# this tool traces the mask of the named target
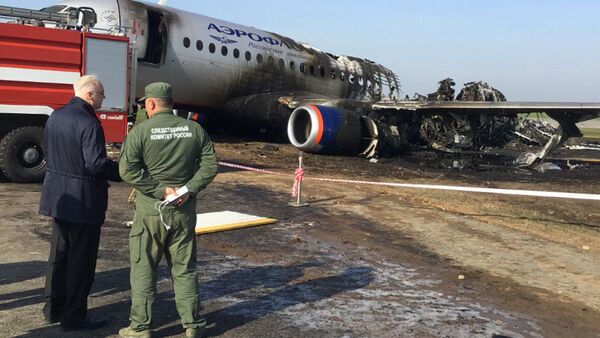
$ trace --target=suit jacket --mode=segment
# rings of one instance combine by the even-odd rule
[[[107,158],[103,128],[95,114],[93,107],[79,97],[74,97],[68,104],[53,112],[46,124],[44,138],[44,148],[48,166],[44,181],[40,204],[40,214],[73,222],[94,225],[100,225],[104,222],[108,201],[108,184],[107,180],[120,181],[117,163]]]

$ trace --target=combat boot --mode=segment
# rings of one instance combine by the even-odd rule
[[[133,338],[133,337],[137,338],[141,337],[142,338],[149,338],[151,337],[151,333],[150,329],[148,329],[140,331],[136,331],[130,328],[130,327],[126,327],[119,330],[119,335],[120,337],[129,338]]]
[[[206,337],[206,329],[205,327],[201,327],[199,328],[186,328],[186,337],[201,338]]]

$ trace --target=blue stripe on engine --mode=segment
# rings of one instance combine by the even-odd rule
[[[341,123],[341,117],[339,112],[335,108],[323,106],[317,106],[321,113],[323,121],[323,136],[320,143],[323,147],[322,151],[329,152],[335,152],[337,149],[336,136],[340,127]]]

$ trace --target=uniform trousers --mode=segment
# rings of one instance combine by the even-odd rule
[[[85,321],[87,316],[87,298],[90,292],[94,279],[101,229],[101,225],[94,225],[75,223],[55,218],[53,224],[51,247],[46,276],[44,297],[46,302],[43,310],[46,321],[60,321],[62,325],[74,325]]]
[[[178,208],[169,208],[163,211],[163,221],[172,228],[168,231],[158,215],[136,211],[134,223],[131,230],[129,239],[131,270],[130,276],[132,305],[130,315],[130,328],[136,331],[149,329],[152,323],[152,309],[157,293],[157,269],[163,254],[169,266],[174,288],[176,306],[184,328],[200,328],[205,326],[206,322],[199,314],[199,296],[196,272],[196,251],[195,232],[196,216],[193,203],[189,202]]]

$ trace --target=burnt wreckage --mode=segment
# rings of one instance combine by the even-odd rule
[[[336,62],[344,61],[353,65],[354,70],[359,69],[362,78],[375,79],[374,86],[367,86],[336,99],[327,96],[317,97],[312,93],[305,96],[299,93],[292,93],[288,96],[279,96],[278,103],[294,112],[289,116],[287,131],[290,142],[301,150],[314,153],[357,155],[371,157],[400,155],[408,150],[429,148],[454,153],[464,151],[482,151],[504,147],[511,141],[517,141],[538,147],[533,153],[528,146],[515,162],[516,166],[527,167],[540,163],[550,151],[557,148],[568,138],[582,136],[575,123],[600,117],[600,105],[595,103],[508,102],[500,91],[481,81],[467,83],[455,98],[454,81],[450,78],[440,81],[438,90],[426,96],[417,94],[411,99],[398,100],[399,90],[398,80],[395,74],[383,66],[361,59],[345,57],[336,57]],[[543,113],[548,115],[559,123],[559,128],[554,128],[548,124],[519,118],[519,113]],[[380,83],[386,83],[384,92]],[[361,67],[368,64],[369,68]]]
[[[516,166],[527,167],[532,166],[542,161],[549,152],[558,147],[569,137],[582,137],[582,133],[574,123],[599,116],[593,108],[586,108],[585,104],[557,103],[523,103],[507,102],[505,96],[498,90],[481,81],[467,83],[455,98],[454,82],[450,77],[440,81],[438,90],[426,96],[417,94],[412,98],[404,101],[375,103],[369,116],[377,126],[378,134],[377,146],[364,153],[367,157],[397,155],[409,149],[427,148],[454,153],[467,150],[472,151],[482,151],[504,147],[511,141],[522,143],[529,146],[538,146],[535,152],[523,152],[514,162]],[[540,120],[519,118],[518,112],[529,113],[544,112],[559,122],[559,126],[555,127]]]
[[[373,117],[377,122],[382,135],[381,142],[378,149],[378,155],[389,155],[398,153],[405,149],[417,147],[428,147],[434,149],[452,152],[458,150],[479,150],[489,147],[501,147],[515,137],[515,131],[518,121],[516,113],[505,116],[477,114],[464,114],[448,112],[440,112],[405,114],[382,109],[374,112]],[[475,101],[502,102],[506,101],[505,96],[498,90],[481,81],[466,83],[464,87],[455,98],[454,81],[449,78],[439,81],[439,87],[437,91],[426,96],[417,93],[411,101],[423,103],[441,101],[445,102],[456,101]]]

